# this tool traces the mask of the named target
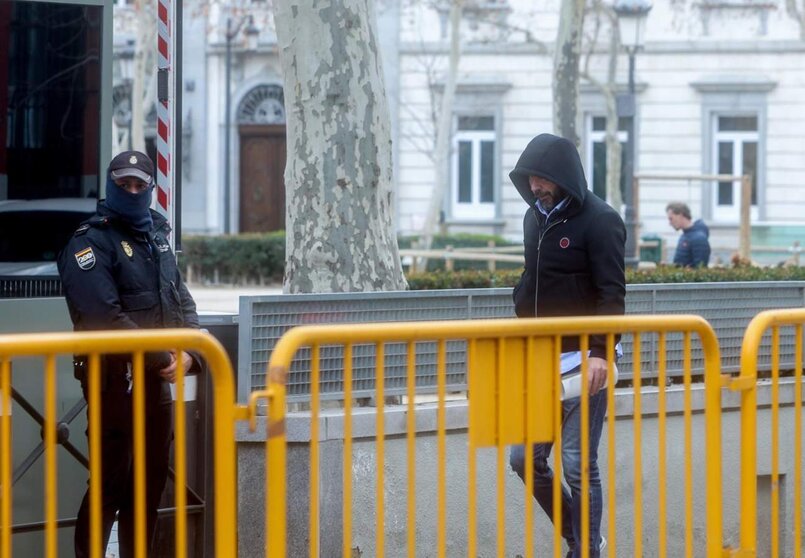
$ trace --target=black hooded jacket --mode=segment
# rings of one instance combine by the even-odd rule
[[[517,317],[533,317],[623,315],[625,311],[625,270],[624,259],[626,232],[622,219],[615,210],[588,190],[578,151],[570,141],[550,134],[542,134],[531,140],[509,176],[528,206],[524,219],[525,269],[513,293]],[[535,207],[536,199],[529,186],[529,176],[538,176],[557,184],[570,198],[564,207],[551,215],[549,220]],[[590,340],[591,356],[606,358],[606,336],[592,336]],[[579,339],[567,337],[562,342],[562,352],[579,350]]]

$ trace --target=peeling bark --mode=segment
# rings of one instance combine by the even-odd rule
[[[284,293],[295,293],[397,290],[406,288],[393,223],[392,166],[390,120],[378,50],[373,0],[289,0],[274,3],[274,13],[284,78],[287,121],[286,204],[286,262]]]

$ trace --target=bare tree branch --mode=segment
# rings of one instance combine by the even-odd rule
[[[448,175],[447,170],[452,134],[453,103],[458,77],[458,69],[461,53],[461,46],[460,27],[464,0],[451,0],[450,13],[450,52],[447,75],[442,96],[436,135],[434,155],[434,167],[436,179],[423,229],[424,248],[429,250],[442,208]],[[423,269],[427,263],[423,262]]]
[[[419,129],[422,135],[407,134],[403,135],[404,139],[413,145],[415,149],[433,161],[433,133],[432,128],[429,128],[426,123],[412,107],[408,104],[401,104],[402,109],[410,119]]]
[[[606,184],[607,200],[613,208],[620,212],[622,208],[622,198],[620,186],[621,180],[621,155],[622,149],[618,135],[618,119],[616,98],[617,88],[617,64],[620,47],[620,42],[618,24],[616,16],[611,8],[599,0],[595,0],[588,11],[588,16],[594,16],[592,23],[593,31],[585,50],[584,70],[580,72],[580,78],[586,80],[599,90],[604,98],[606,107],[606,128],[605,139],[607,159],[606,164]],[[603,30],[603,18],[607,18],[609,30],[609,36],[607,76],[606,82],[599,79],[590,72],[590,60],[595,53],[597,42]]]
[[[786,0],[786,10],[790,17],[794,19],[798,23],[800,30],[800,39],[805,41],[805,6],[800,6],[797,0]],[[805,0],[801,0],[805,5]]]

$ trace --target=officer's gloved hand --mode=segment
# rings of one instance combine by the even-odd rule
[[[155,352],[149,352],[145,353],[145,368],[147,372],[157,374],[163,369],[171,365],[173,357],[170,351],[159,351]]]
[[[172,362],[169,366],[162,369],[159,373],[163,379],[171,383],[175,383],[176,379],[176,374],[179,364],[179,357],[182,361],[182,366],[185,373],[188,373],[194,365],[194,361],[191,355],[184,351],[171,351]]]

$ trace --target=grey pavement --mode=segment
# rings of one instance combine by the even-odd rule
[[[189,284],[188,288],[196,303],[198,312],[208,312],[238,313],[240,296],[274,295],[283,293],[281,285],[241,287],[225,286],[206,286]]]

